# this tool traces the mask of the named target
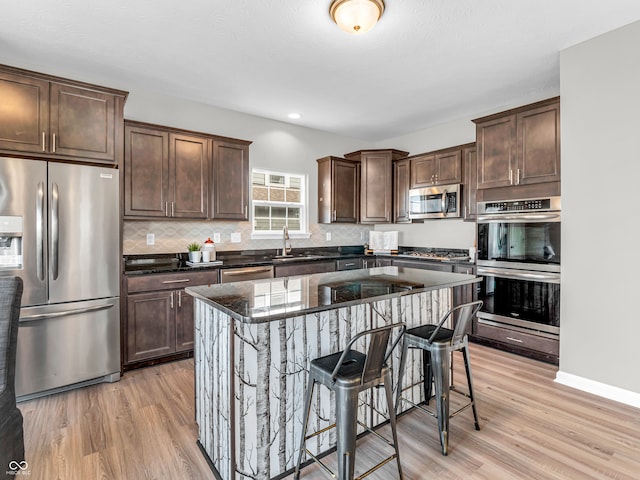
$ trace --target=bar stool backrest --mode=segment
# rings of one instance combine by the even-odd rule
[[[461,344],[465,338],[468,326],[472,319],[477,313],[483,304],[484,303],[480,300],[456,306],[445,313],[428,340],[430,345],[436,337],[446,320],[456,312],[459,312],[458,319],[450,342],[450,346],[454,347]]]
[[[399,343],[406,328],[405,324],[401,322],[361,332],[353,337],[343,352],[332,374],[334,382],[346,357],[356,341],[365,336],[370,336],[366,359],[361,380],[361,385],[381,376],[382,370],[387,360],[395,348]],[[393,343],[391,348],[387,349],[392,330],[401,329]]]

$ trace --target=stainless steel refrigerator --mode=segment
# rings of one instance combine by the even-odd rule
[[[116,381],[120,378],[119,291],[120,286],[119,257],[119,173],[117,169],[15,158],[0,158],[0,275],[17,275],[23,279],[24,289],[18,337],[16,373],[16,395],[22,400],[100,381]]]

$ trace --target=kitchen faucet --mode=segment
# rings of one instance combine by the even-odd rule
[[[282,256],[288,256],[292,250],[289,235],[288,228],[289,227],[285,224],[283,228],[283,243]],[[287,243],[289,244],[287,248]]]

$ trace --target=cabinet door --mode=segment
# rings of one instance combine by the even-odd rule
[[[409,200],[410,178],[410,160],[401,160],[394,162],[394,217],[395,223],[406,223],[410,222],[409,213]]]
[[[232,143],[233,142],[213,141],[213,169],[212,176],[213,200],[211,217],[217,219],[248,220],[249,193],[249,149],[247,145]]]
[[[455,184],[461,183],[462,178],[461,171],[461,150],[456,150],[451,152],[436,154],[435,158],[436,164],[435,183],[440,185]]]
[[[115,99],[114,95],[56,83],[51,83],[50,96],[50,119],[51,145],[49,149],[51,153],[111,162],[115,162]]]
[[[477,195],[477,158],[476,153],[477,151],[475,147],[472,147],[463,149],[464,173],[463,206],[463,216],[464,220],[475,220],[477,212],[477,205],[476,201]]]
[[[173,199],[169,215],[178,218],[206,219],[208,215],[209,195],[209,175],[210,143],[208,139],[201,137],[181,134],[169,133],[169,187],[170,195]]]
[[[436,159],[435,155],[425,155],[427,156],[415,157],[411,160],[411,177],[410,188],[418,188],[430,186],[434,184],[436,172]]]
[[[359,201],[359,165],[355,162],[333,161],[332,174],[333,219],[333,223],[357,223],[358,219]]]
[[[477,124],[476,138],[477,142],[477,188],[482,189],[507,186],[512,186],[514,173],[516,146],[516,115],[510,115],[504,117]]]
[[[194,344],[194,301],[193,297],[182,290],[175,291],[177,298],[176,320],[175,324],[176,332],[176,352],[180,352],[193,350]]]
[[[27,152],[45,152],[47,147],[46,142],[48,137],[49,111],[49,82],[20,75],[0,72],[0,149]]]
[[[363,153],[361,160],[361,223],[390,223],[392,219],[392,156],[387,153]]]
[[[174,313],[175,291],[163,291],[129,295],[127,299],[127,353],[126,357],[128,363],[167,355],[175,352],[175,324]]]
[[[138,217],[166,217],[169,212],[169,150],[168,133],[163,131],[131,126],[125,126],[124,184],[124,215]]]
[[[520,185],[556,181],[560,181],[560,124],[559,103],[533,109],[517,114],[517,133],[518,163],[515,184]]]

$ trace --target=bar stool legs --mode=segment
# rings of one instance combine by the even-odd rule
[[[466,327],[482,305],[481,301],[477,301],[458,306],[446,313],[437,325],[424,325],[405,331],[396,398],[396,409],[404,401],[424,411],[437,418],[439,435],[443,456],[448,454],[449,419],[470,406],[473,410],[475,429],[480,430],[475,402],[468,348],[468,338],[466,333]],[[425,403],[429,403],[432,380],[435,390],[436,408],[433,412],[402,397],[403,386],[403,379],[409,348],[418,348],[423,350],[423,359]],[[461,351],[463,356],[469,393],[457,392],[462,394],[470,401],[454,412],[450,414],[451,354],[455,351]],[[452,330],[442,327],[443,323],[458,309],[460,314],[456,328]]]

